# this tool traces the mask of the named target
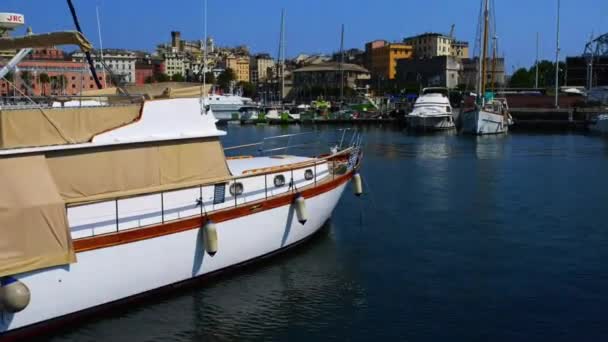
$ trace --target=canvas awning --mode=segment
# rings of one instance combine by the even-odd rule
[[[72,263],[76,261],[66,215],[65,204],[50,173],[44,156],[35,156],[4,158],[0,158],[0,218],[0,277],[17,274],[39,269]]]
[[[47,47],[61,45],[78,45],[82,51],[89,51],[93,49],[92,44],[88,41],[84,35],[76,31],[63,31],[61,32],[55,32],[42,34],[38,34],[11,38],[0,38],[0,50],[31,48]]]
[[[6,110],[0,110],[0,148],[14,148],[42,146],[89,142],[95,135],[126,125],[140,118],[141,104],[132,105],[89,107],[66,107]]]

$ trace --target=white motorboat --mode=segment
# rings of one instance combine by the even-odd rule
[[[233,94],[209,94],[205,99],[205,103],[210,107],[217,119],[221,122],[238,119],[238,114],[243,107],[251,107],[257,105],[252,99]]]
[[[405,116],[409,126],[414,129],[429,130],[445,130],[455,128],[452,107],[449,100],[449,92],[447,88],[424,88],[422,94],[415,102],[412,112]]]
[[[38,106],[29,108],[4,106],[0,112],[0,129],[0,233],[0,339],[22,340],[84,315],[165,289],[283,251],[304,241],[317,232],[330,217],[349,181],[353,179],[357,194],[362,191],[360,177],[356,172],[361,161],[360,135],[341,140],[353,142],[348,146],[328,147],[329,155],[304,157],[286,154],[286,149],[275,148],[265,152],[263,142],[224,149],[220,141],[225,132],[217,129],[212,111],[206,111],[201,98],[177,98],[146,100],[141,97],[120,95],[97,106],[67,107]],[[15,38],[8,43],[13,48],[33,43],[61,45],[67,35],[60,35],[58,41]],[[225,152],[259,145],[264,155],[226,157]],[[90,49],[90,43],[80,34],[66,41],[77,42],[83,50]]]

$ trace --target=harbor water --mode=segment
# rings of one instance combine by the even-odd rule
[[[353,196],[350,186],[323,231],[307,243],[287,253],[209,280],[193,288],[184,289],[106,314],[49,337],[51,341],[226,341],[241,340],[314,341],[323,340],[346,341],[386,340],[391,341],[513,341],[536,340],[565,341],[608,341],[608,160],[608,139],[584,134],[549,134],[511,133],[503,136],[475,137],[443,133],[417,136],[397,126],[372,125],[359,127],[365,135],[363,175],[366,194],[359,198]],[[223,140],[225,146],[245,144],[267,136],[313,130],[314,126],[230,126],[225,127],[229,134]],[[329,132],[337,127],[315,126],[317,130]]]

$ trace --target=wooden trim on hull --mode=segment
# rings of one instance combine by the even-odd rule
[[[295,198],[296,192],[289,193],[265,200],[258,201],[232,208],[223,210],[203,216],[197,216],[192,218],[146,227],[79,239],[74,241],[74,248],[77,253],[120,245],[177,233],[201,227],[209,220],[217,223],[227,221],[283,206],[291,204]],[[346,174],[338,176],[334,179],[318,185],[314,187],[303,190],[300,193],[306,198],[314,197],[334,189],[351,179],[353,175],[354,170]]]
[[[46,334],[52,334],[67,328],[71,325],[87,321],[97,315],[110,312],[130,304],[140,304],[156,295],[164,295],[175,293],[178,289],[182,289],[198,285],[213,278],[235,271],[250,264],[260,262],[273,257],[279,254],[288,252],[304,244],[317,237],[318,233],[322,231],[324,226],[321,226],[317,231],[303,239],[279,249],[258,257],[208,273],[148,291],[107,303],[62,316],[23,327],[0,334],[0,342],[13,342],[41,338],[47,338]]]

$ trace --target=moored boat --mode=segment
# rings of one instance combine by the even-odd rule
[[[454,129],[455,126],[452,107],[449,100],[449,92],[447,88],[424,88],[422,94],[415,102],[412,112],[405,116],[409,126],[414,129],[427,130],[432,131]]]
[[[202,277],[282,251],[303,241],[319,230],[335,208],[347,184],[355,175],[361,161],[360,136],[354,133],[350,145],[329,149],[330,155],[306,157],[285,154],[287,149],[275,148],[261,156],[226,157],[225,150],[234,151],[239,147],[224,149],[219,138],[227,133],[217,129],[215,117],[200,98],[174,98],[149,100],[136,96],[108,96],[96,106],[53,107],[47,103],[2,107],[0,113],[0,183],[3,189],[0,195],[0,228],[3,238],[0,255],[0,339],[23,337],[77,315],[179,283]],[[263,146],[262,142],[246,146]],[[80,44],[84,50],[91,44]]]

